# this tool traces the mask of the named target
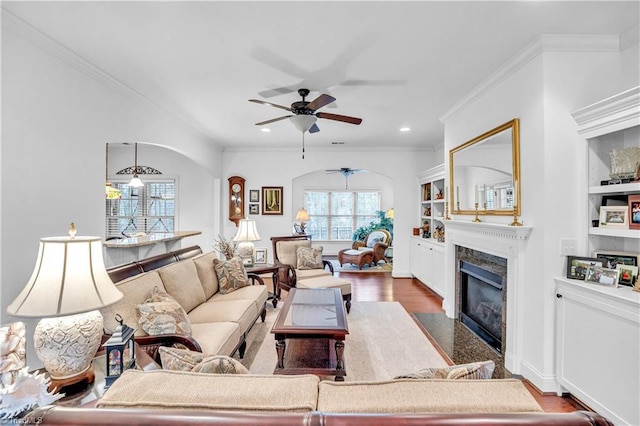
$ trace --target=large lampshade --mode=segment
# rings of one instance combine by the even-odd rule
[[[103,331],[103,318],[97,310],[120,300],[123,296],[110,279],[103,262],[101,238],[97,237],[75,237],[75,228],[72,223],[71,237],[54,237],[41,239],[36,264],[30,279],[23,290],[6,310],[11,315],[26,317],[42,317],[34,332],[34,350],[51,376],[51,388],[59,388],[76,383],[81,380],[93,380],[91,369],[91,362],[100,344]]]
[[[238,242],[238,255],[244,260],[246,265],[252,265],[253,263],[254,248],[253,241],[259,241],[260,237],[257,231],[255,220],[246,218],[240,220],[237,232],[233,239],[234,241]]]

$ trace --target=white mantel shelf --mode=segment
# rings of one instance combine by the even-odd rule
[[[476,222],[457,220],[447,220],[445,223],[445,228],[447,231],[454,230],[462,230],[470,233],[497,238],[516,240],[526,240],[530,235],[532,228],[531,226],[513,226],[506,224],[482,222]]]

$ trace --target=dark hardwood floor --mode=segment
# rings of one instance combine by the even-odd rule
[[[388,273],[358,273],[336,272],[336,275],[352,282],[352,301],[398,301],[410,313],[418,312],[433,313],[439,313],[444,312],[442,308],[442,299],[419,281],[415,279],[403,278],[394,278]],[[545,412],[568,412],[587,409],[570,397],[560,397],[554,394],[543,394],[532,385],[525,380],[525,384]],[[426,335],[433,341],[426,331]]]

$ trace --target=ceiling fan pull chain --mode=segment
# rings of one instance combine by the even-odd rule
[[[305,147],[304,142],[305,144],[304,131],[302,134],[302,159],[306,158],[304,157],[305,151]]]

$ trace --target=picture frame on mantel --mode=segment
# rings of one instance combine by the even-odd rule
[[[283,186],[277,187],[262,187],[262,215],[283,215]]]

